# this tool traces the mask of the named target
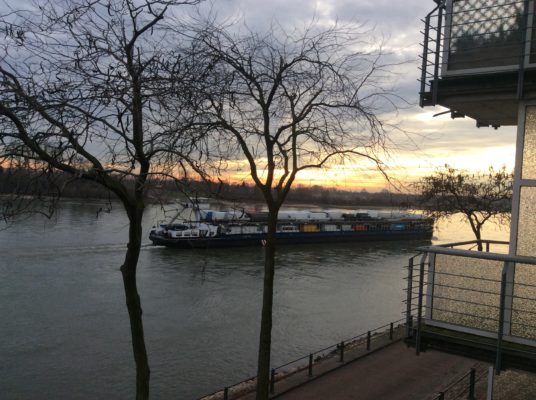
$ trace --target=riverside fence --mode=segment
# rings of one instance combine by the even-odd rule
[[[306,382],[344,365],[374,351],[382,348],[394,342],[405,338],[406,330],[404,323],[406,319],[401,319],[351,337],[278,366],[271,369],[270,394],[274,396],[279,395]],[[255,391],[256,383],[256,376],[237,382],[215,392],[202,396],[200,400],[233,400]]]

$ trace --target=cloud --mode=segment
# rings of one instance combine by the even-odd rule
[[[267,28],[272,20],[277,20],[283,24],[291,26],[298,26],[304,23],[308,23],[313,19],[346,22],[365,22],[378,27],[380,33],[397,36],[402,32],[416,38],[421,25],[420,19],[433,9],[434,3],[421,0],[408,0],[401,2],[394,2],[390,0],[318,0],[314,1],[308,0],[273,0],[261,2],[257,0],[222,0],[210,5],[222,16],[234,16],[241,14],[251,27]]]
[[[476,129],[475,121],[467,118],[452,120],[449,114],[434,117],[432,116],[446,110],[440,107],[429,107],[422,109],[417,106],[419,98],[420,59],[423,23],[422,19],[436,7],[432,1],[410,0],[394,2],[390,0],[346,0],[288,1],[276,0],[261,2],[254,0],[226,0],[219,3],[221,8],[228,15],[235,15],[239,12],[249,27],[262,30],[267,29],[275,19],[284,27],[302,27],[316,18],[318,25],[337,21],[343,24],[361,22],[374,29],[371,34],[383,40],[384,63],[392,64],[393,79],[390,81],[399,96],[407,102],[396,116],[386,116],[404,132],[393,132],[391,139],[395,150],[390,161],[396,170],[407,175],[421,175],[447,163],[459,168],[476,169],[486,169],[489,165],[513,167],[515,152],[515,127],[502,127],[498,130],[487,128]]]
[[[391,122],[397,124],[401,131],[394,131],[391,138],[395,150],[390,161],[401,172],[405,167],[409,176],[446,163],[462,168],[484,169],[491,164],[513,166],[515,143],[515,127],[502,127],[497,131],[487,128],[476,129],[474,120],[466,119],[452,120],[449,115],[432,116],[446,110],[440,107],[429,107],[422,109],[417,106],[419,98],[420,59],[423,24],[421,20],[436,6],[431,0],[408,0],[404,1],[378,0],[217,0],[200,4],[201,15],[211,11],[217,14],[220,20],[241,21],[252,30],[267,31],[275,21],[290,32],[295,28],[299,30],[315,21],[320,27],[338,20],[341,24],[364,23],[372,30],[368,33],[383,42],[384,63],[391,64],[392,78],[389,83],[405,102],[399,102],[402,108],[397,115],[384,115]],[[7,9],[7,2],[0,0],[0,9]],[[22,0],[21,4],[28,8],[29,0]]]

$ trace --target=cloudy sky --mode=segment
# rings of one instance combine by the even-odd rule
[[[513,169],[515,150],[515,127],[502,127],[497,130],[490,128],[476,128],[475,121],[467,118],[452,120],[448,114],[433,118],[433,115],[445,110],[439,107],[418,108],[419,55],[421,51],[422,36],[420,32],[423,28],[422,18],[436,6],[433,0],[407,0],[403,1],[381,0],[325,0],[321,1],[303,0],[217,0],[210,5],[222,17],[236,18],[239,14],[247,25],[261,30],[266,29],[273,20],[277,20],[282,26],[304,26],[314,19],[320,24],[354,22],[360,22],[374,28],[374,35],[384,39],[387,51],[398,60],[407,62],[404,66],[396,68],[396,92],[412,104],[395,118],[414,141],[409,140],[403,135],[395,135],[394,141],[399,150],[394,151],[388,161],[392,174],[403,181],[413,180],[417,177],[433,172],[434,168],[448,164],[454,167],[472,170],[484,170],[491,166],[498,168],[504,165]],[[385,185],[383,179],[374,173],[356,174],[352,166],[348,165],[322,173],[320,178],[318,173],[301,176],[304,183],[322,183],[338,187],[366,187],[372,189]]]
[[[401,182],[410,182],[433,172],[435,168],[448,164],[456,168],[471,170],[486,170],[489,166],[513,168],[515,152],[515,127],[502,127],[497,130],[489,128],[476,128],[475,121],[468,119],[451,120],[448,114],[436,117],[432,116],[445,110],[439,107],[418,108],[419,72],[423,23],[421,19],[436,6],[433,0],[280,0],[207,0],[200,5],[202,15],[210,12],[217,14],[220,20],[240,20],[253,30],[267,30],[274,21],[290,30],[310,25],[314,19],[315,24],[328,26],[334,23],[362,23],[372,30],[372,34],[384,43],[384,51],[389,54],[389,61],[405,63],[394,68],[396,93],[407,101],[408,105],[395,116],[389,115],[384,117],[402,128],[407,134],[395,134],[392,138],[394,149],[386,160],[391,175]],[[385,180],[370,166],[357,166],[346,164],[321,173],[317,171],[301,174],[301,183],[326,185],[344,189],[360,189],[379,190],[385,187]],[[17,8],[24,4],[31,4],[33,0],[0,0],[0,5]],[[235,172],[234,179],[249,181],[245,170]]]

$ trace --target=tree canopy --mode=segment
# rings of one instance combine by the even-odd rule
[[[141,302],[137,289],[136,274],[142,239],[142,221],[147,183],[155,176],[175,177],[186,170],[196,170],[198,165],[192,156],[196,151],[196,138],[184,133],[190,125],[191,114],[183,104],[192,105],[195,101],[189,86],[192,74],[180,59],[169,60],[168,52],[171,45],[176,46],[177,38],[171,38],[164,18],[174,6],[196,4],[198,0],[52,0],[36,2],[35,7],[15,9],[0,16],[0,28],[4,33],[0,46],[0,165],[7,168],[24,168],[52,175],[58,170],[74,178],[98,183],[113,193],[121,201],[129,220],[128,244],[121,270],[130,322],[133,351],[136,365],[136,399],[146,399],[149,395],[149,367],[143,330]],[[4,209],[6,216],[14,214]],[[6,202],[11,207],[16,202]]]
[[[383,172],[382,155],[386,148],[387,125],[382,118],[383,113],[396,107],[386,82],[389,66],[383,64],[381,45],[370,43],[370,32],[360,27],[342,27],[335,25],[325,29],[309,28],[302,32],[287,32],[275,24],[268,33],[211,25],[197,32],[194,38],[194,46],[199,62],[210,66],[211,71],[204,80],[199,80],[198,92],[204,99],[198,111],[212,139],[216,154],[221,158],[240,163],[243,158],[252,180],[262,193],[269,212],[268,230],[265,253],[263,301],[257,375],[257,399],[268,399],[275,258],[277,220],[278,214],[299,172],[310,169],[320,170],[334,161],[365,159]]]
[[[416,185],[417,190],[421,195],[421,204],[428,215],[437,219],[448,217],[455,214],[461,213],[469,223],[478,242],[478,249],[482,250],[481,237],[483,225],[488,221],[502,222],[509,221],[513,186],[513,173],[507,171],[505,167],[497,170],[491,167],[487,172],[477,172],[471,173],[445,165],[443,168],[439,169],[432,175],[422,178]]]

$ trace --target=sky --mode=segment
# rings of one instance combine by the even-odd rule
[[[395,69],[396,78],[395,91],[410,104],[394,116],[385,117],[396,122],[406,133],[392,136],[393,149],[386,159],[390,174],[399,182],[406,183],[432,173],[437,168],[447,164],[453,167],[468,170],[486,170],[490,166],[497,168],[504,166],[513,170],[515,151],[515,127],[501,127],[497,130],[490,128],[477,128],[474,120],[468,118],[452,120],[449,114],[433,117],[446,109],[439,107],[427,107],[423,109],[418,106],[418,83],[422,36],[420,32],[425,24],[421,21],[435,6],[434,0],[407,0],[403,1],[381,0],[328,0],[322,1],[300,0],[219,0],[202,5],[216,11],[219,17],[237,19],[239,15],[248,26],[261,30],[266,29],[275,19],[283,26],[306,26],[313,18],[320,24],[360,22],[374,29],[373,34],[384,40],[385,48],[393,61],[405,61],[404,65]],[[386,187],[386,181],[369,166],[344,165],[320,173],[316,171],[302,174],[299,183],[332,186],[341,189],[355,189],[380,190]],[[235,178],[244,180],[245,172],[237,171]]]
[[[212,11],[221,20],[243,21],[251,30],[267,30],[274,21],[286,28],[310,26],[311,21],[321,26],[328,26],[334,23],[361,23],[372,29],[372,34],[384,43],[384,50],[388,55],[387,61],[402,64],[394,68],[394,92],[408,103],[395,115],[391,114],[382,117],[401,128],[405,133],[394,132],[390,138],[392,150],[384,158],[388,173],[404,190],[404,185],[434,172],[434,170],[447,164],[453,167],[470,171],[485,170],[490,166],[497,168],[504,166],[513,170],[515,151],[515,127],[502,127],[497,130],[490,128],[476,128],[475,121],[467,118],[452,120],[449,114],[433,117],[446,110],[439,107],[418,108],[419,72],[423,23],[421,19],[436,6],[433,0],[407,0],[403,1],[379,0],[214,0],[203,2],[200,7],[202,15]],[[308,185],[320,185],[344,189],[376,191],[391,187],[372,165],[364,163],[353,164],[347,163],[321,171],[305,171],[298,176],[298,183]],[[245,164],[237,163],[239,167],[228,173],[228,180],[251,182]],[[0,0],[0,5],[18,7],[22,4],[31,4],[31,0]]]

